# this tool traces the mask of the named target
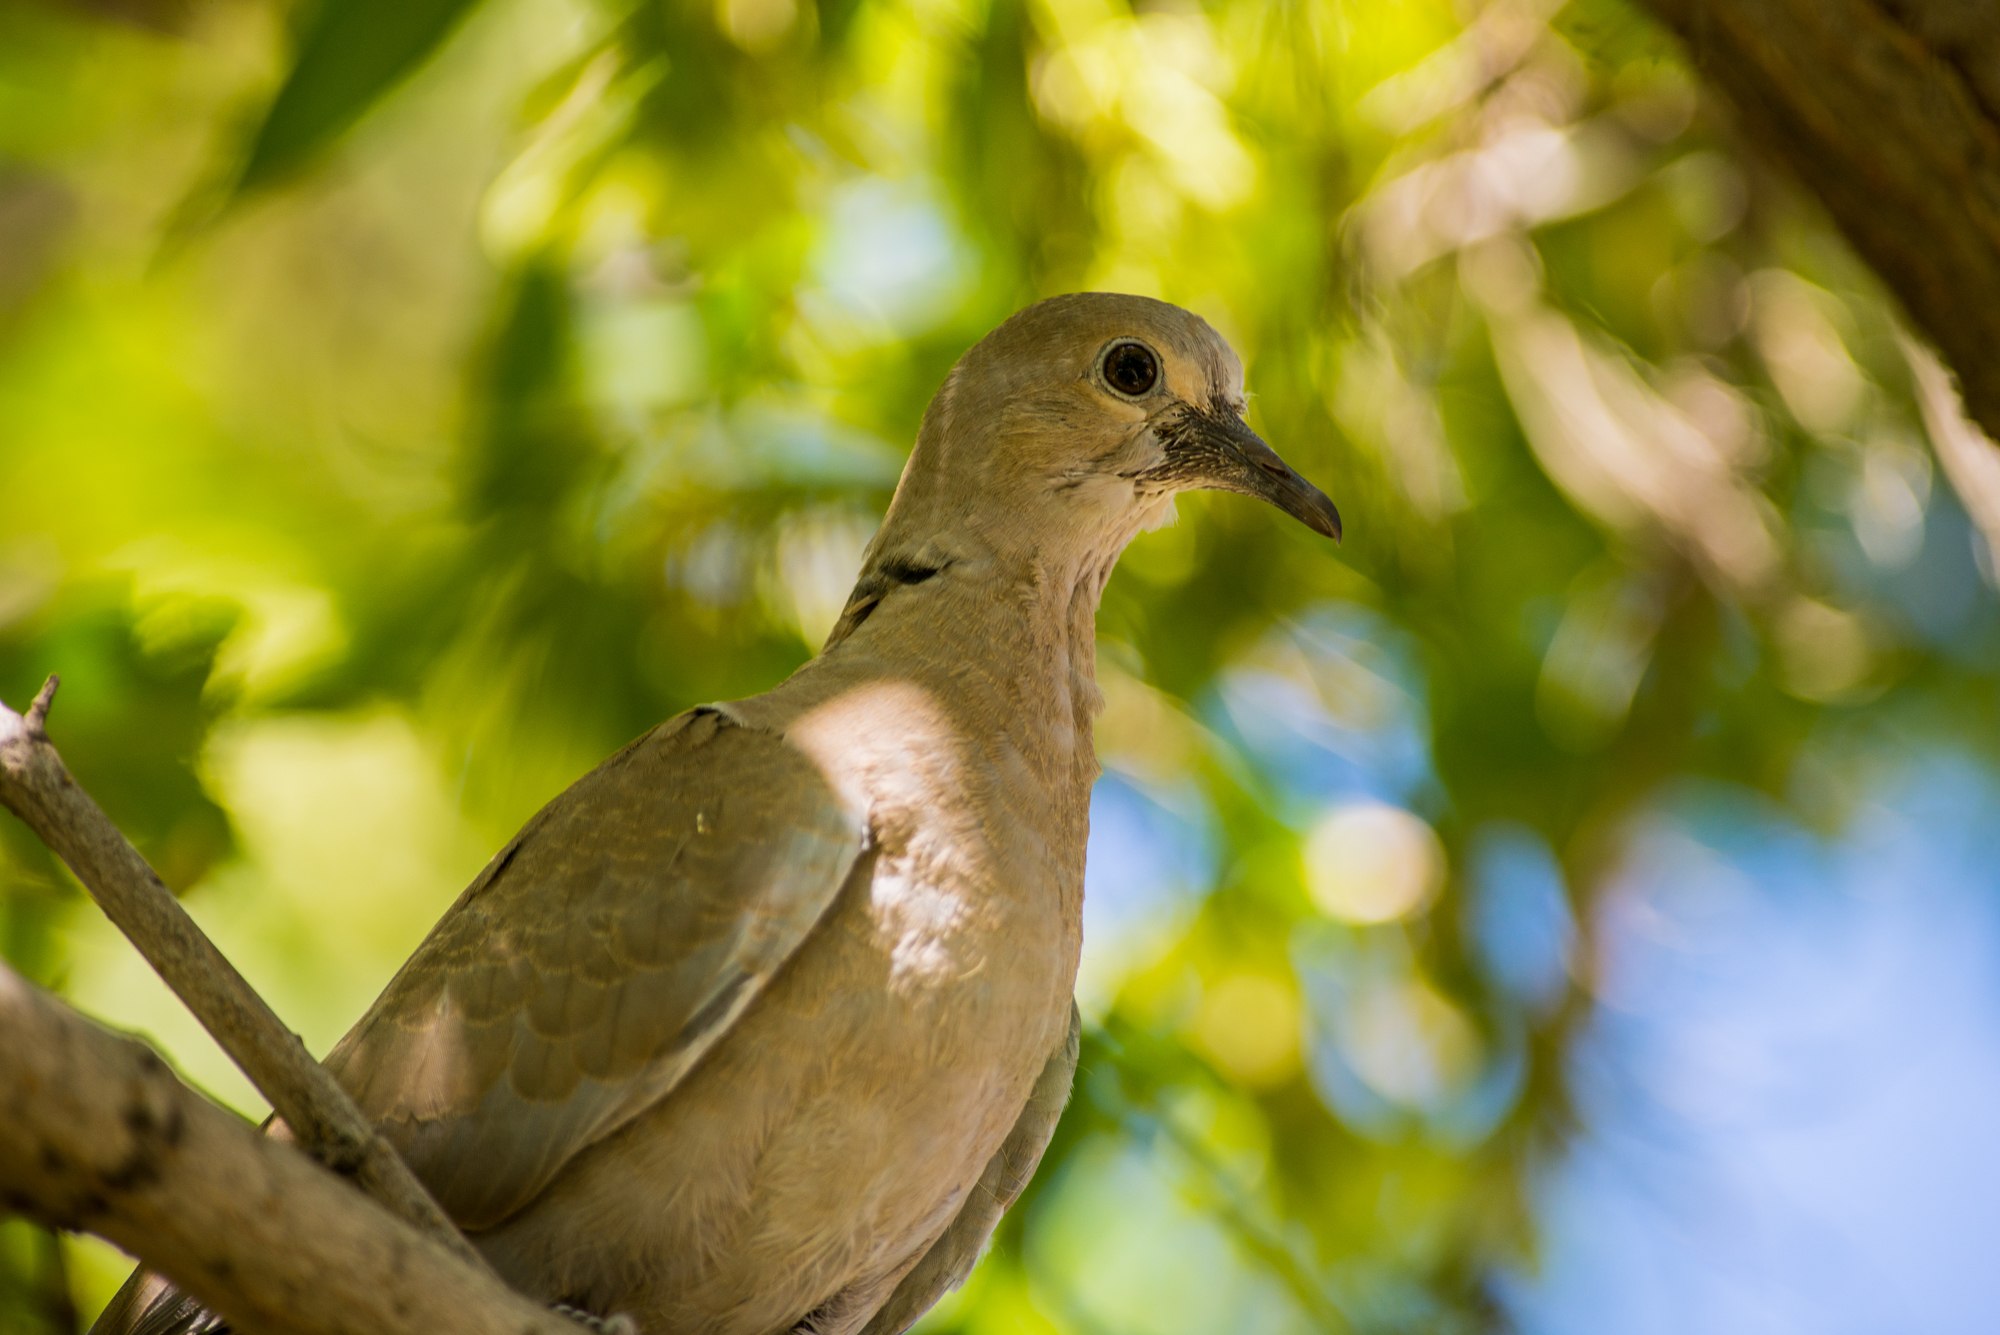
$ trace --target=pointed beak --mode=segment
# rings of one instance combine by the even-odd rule
[[[1172,469],[1186,486],[1235,492],[1261,499],[1338,543],[1342,535],[1342,523],[1336,507],[1326,495],[1292,469],[1229,408],[1219,405],[1207,412],[1188,407],[1174,430],[1163,435]]]

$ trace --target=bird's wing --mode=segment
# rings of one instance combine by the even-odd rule
[[[1080,1020],[1073,1002],[1069,1027],[1062,1045],[1049,1057],[1016,1123],[951,1223],[897,1286],[888,1301],[865,1326],[860,1335],[898,1335],[914,1323],[950,1289],[963,1282],[1004,1212],[1013,1204],[1036,1171],[1070,1094],[1080,1046]]]
[[[662,725],[583,778],[544,808],[463,894],[326,1062],[459,1224],[474,1231],[500,1222],[529,1202],[574,1155],[668,1094],[802,942],[866,857],[865,821],[838,799],[813,764],[774,734],[742,726],[714,709],[700,709]]]
[[[89,1335],[232,1335],[226,1320],[206,1310],[163,1277],[141,1266],[135,1269],[90,1327]]]

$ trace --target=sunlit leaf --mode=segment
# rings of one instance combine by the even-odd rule
[[[239,192],[269,185],[302,168],[418,68],[475,6],[478,0],[323,0],[312,11],[299,36],[293,66],[255,131],[236,184]]]

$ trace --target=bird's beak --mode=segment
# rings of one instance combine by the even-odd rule
[[[1231,408],[1218,404],[1210,412],[1188,407],[1170,432],[1162,432],[1171,468],[1188,486],[1229,491],[1262,499],[1338,543],[1342,535],[1341,519],[1335,505],[1325,494],[1293,470]]]

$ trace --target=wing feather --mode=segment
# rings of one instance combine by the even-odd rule
[[[668,1094],[799,946],[839,893],[865,851],[865,821],[839,801],[812,763],[774,734],[742,726],[714,710],[697,710],[671,721],[623,750],[550,803],[457,901],[327,1062],[463,1228],[491,1228],[530,1202],[574,1155]]]

